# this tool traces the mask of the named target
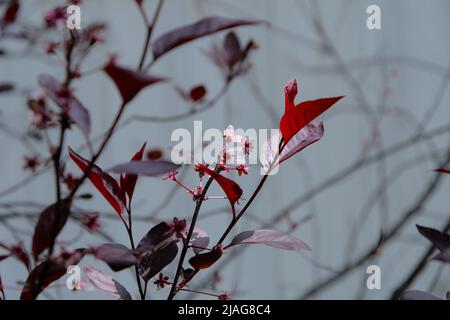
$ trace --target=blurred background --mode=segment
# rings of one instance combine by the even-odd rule
[[[416,223],[442,229],[448,222],[450,176],[438,177],[434,171],[446,158],[450,150],[449,67],[450,44],[448,40],[450,3],[444,0],[355,1],[257,0],[234,1],[216,0],[166,0],[154,32],[155,38],[167,31],[212,15],[266,20],[271,24],[239,28],[234,30],[243,43],[252,38],[260,47],[251,54],[252,70],[234,80],[224,95],[210,109],[173,121],[160,119],[188,112],[191,106],[168,85],[158,85],[145,90],[128,106],[122,123],[98,163],[103,169],[125,161],[147,140],[149,147],[163,150],[168,158],[172,130],[179,128],[193,129],[193,120],[202,120],[204,128],[224,128],[231,123],[237,128],[276,128],[284,110],[283,86],[293,77],[299,81],[299,101],[341,95],[347,96],[322,117],[325,124],[325,137],[289,161],[268,182],[235,232],[264,227],[292,233],[309,244],[313,250],[304,255],[263,246],[238,247],[191,283],[191,287],[217,292],[228,292],[233,299],[388,299],[407,278],[430,245],[416,230]],[[30,127],[27,97],[38,90],[37,75],[47,72],[61,79],[65,71],[60,57],[46,55],[43,48],[48,39],[42,39],[32,44],[2,36],[0,46],[5,52],[0,58],[0,83],[14,83],[17,90],[0,95],[0,242],[13,243],[21,239],[28,248],[36,219],[41,210],[54,201],[54,179],[49,169],[32,174],[22,168],[24,156],[36,153],[46,157],[45,139],[36,140]],[[82,70],[95,70],[107,61],[109,54],[117,53],[120,64],[135,67],[140,58],[146,30],[134,1],[112,0],[86,0],[82,5],[82,26],[95,21],[106,21],[105,43],[98,46],[84,63]],[[221,45],[226,32],[201,39],[171,52],[152,66],[152,73],[169,77],[183,89],[204,83],[210,98],[223,87],[223,76],[202,52],[213,44]],[[191,216],[194,208],[192,198],[170,182],[146,177],[139,179],[134,201],[135,235],[137,241],[158,221]],[[114,212],[88,182],[82,190],[93,193],[95,199],[77,204],[86,213],[99,212],[102,233],[90,234],[73,218],[58,239],[62,247],[73,248],[111,242],[128,243],[127,235]],[[109,126],[120,104],[120,98],[114,85],[102,72],[92,72],[74,83],[75,92],[92,116],[92,137],[101,136]],[[449,290],[450,268],[430,261],[411,284],[411,288],[429,291],[441,297]],[[229,220],[228,202],[206,201],[198,223],[215,241]],[[41,26],[44,13],[63,1],[32,0],[23,3],[18,21],[25,26]],[[26,273],[13,259],[0,263],[0,272],[9,298],[17,298]],[[40,298],[89,299],[109,298],[97,292],[68,292],[64,276],[56,287]],[[248,176],[234,177],[244,190],[244,200],[248,198],[260,179],[258,169],[253,167]],[[368,290],[366,268],[374,264],[381,267],[381,290]],[[366,25],[368,5],[381,7],[381,30],[369,30]],[[134,274],[129,270],[113,275],[132,292],[136,292]],[[85,142],[79,130],[72,129],[68,136],[66,144],[77,148]],[[182,180],[193,187],[196,183],[195,174],[188,167]],[[87,257],[84,261],[112,274],[105,264]],[[155,9],[157,1],[147,0],[142,4],[150,16]],[[167,289],[157,291],[151,287],[150,298],[166,298]],[[67,161],[67,170],[79,175],[78,167]],[[199,298],[183,292],[178,298]],[[376,256],[369,254],[381,240]],[[56,139],[57,131],[50,133],[50,139]],[[214,187],[211,192],[219,194],[221,189]],[[169,268],[164,271],[172,276],[174,270]]]

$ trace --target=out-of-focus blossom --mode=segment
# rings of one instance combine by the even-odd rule
[[[82,223],[86,230],[87,230],[91,233],[94,233],[98,231],[101,227],[101,225],[99,221],[99,215],[97,214],[89,214],[91,215],[86,215],[83,219]]]
[[[167,285],[169,284],[168,279],[169,281],[169,277],[168,276],[164,276],[161,272],[156,280],[154,282],[158,290],[164,288],[166,284]]]
[[[24,157],[24,162],[23,169],[31,171],[34,174],[42,163],[42,161],[39,155],[37,154],[32,154],[34,155],[29,155]]]
[[[179,238],[183,237],[183,233],[184,233],[187,227],[187,223],[185,219],[179,219],[175,217],[173,219],[173,223],[171,224],[170,225],[172,232],[177,236],[175,237]]]
[[[44,21],[47,27],[51,28],[55,28],[57,26],[58,22],[62,22],[65,21],[66,15],[66,8],[62,6],[60,7],[56,7],[48,11],[44,14]]]
[[[31,122],[36,128],[41,129],[45,129],[54,125],[55,124],[54,119],[54,114],[48,107],[45,99],[41,94],[35,98],[31,98],[28,102],[28,106],[31,112],[30,116]]]
[[[80,181],[80,179],[79,178],[75,178],[72,173],[68,172],[64,177],[63,181],[69,191],[70,191],[74,190]]]
[[[250,52],[258,48],[257,44],[253,40],[249,40],[246,45],[242,47],[238,37],[234,32],[229,32],[224,39],[224,43],[220,46],[214,44],[203,52],[219,69],[221,69],[228,79],[239,75],[244,74],[250,70],[252,65],[248,60]]]
[[[49,42],[44,45],[44,50],[48,55],[52,55],[56,53],[56,49],[60,46],[60,43],[58,42]]]
[[[228,293],[224,293],[218,296],[218,300],[231,300],[231,298]]]
[[[171,180],[175,181],[176,179],[176,177],[178,173],[178,171],[174,171],[167,173],[163,178],[163,180]]]
[[[105,39],[102,33],[103,33],[106,28],[106,25],[102,23],[98,23],[87,26],[85,29],[84,27],[81,37],[82,39],[87,45],[88,46],[92,46],[96,44],[103,43],[105,42]]]

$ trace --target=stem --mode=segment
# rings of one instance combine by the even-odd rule
[[[148,286],[145,286],[145,291],[142,287],[142,285],[140,279],[137,265],[135,264],[134,266],[136,279],[138,287],[141,300],[145,300],[146,292],[146,287]],[[134,251],[135,249],[135,245],[133,236],[132,227],[131,210],[129,210],[128,214],[129,218],[128,220],[129,224],[127,230],[132,250]]]
[[[63,119],[61,123],[60,134],[58,146],[53,159],[56,189],[56,211],[59,213],[60,212],[62,196],[61,189],[60,173],[61,169],[60,163],[61,159],[62,149],[64,144],[66,128],[65,120]],[[52,256],[56,239],[56,229],[52,238],[53,240],[49,247],[48,254],[49,257]],[[55,223],[55,226],[59,224]],[[59,217],[59,214],[56,216]]]
[[[189,247],[189,243],[191,239],[195,226],[197,219],[199,213],[206,194],[214,178],[210,177],[207,182],[203,191],[200,197],[196,201],[196,205],[190,226],[186,239],[183,243],[183,248],[180,257],[176,272],[174,279],[168,298],[168,300],[173,300],[173,299],[177,292],[177,286],[179,278],[183,265],[186,254]]]
[[[269,176],[267,174],[263,176],[263,177],[247,203],[246,204],[236,217],[231,222],[221,237],[217,244],[219,245],[223,243],[227,236],[235,225],[247,210],[255,199],[258,194],[262,188],[266,181]]]
[[[66,130],[68,127],[68,120],[64,110],[61,113],[61,123],[59,140],[57,149],[52,157],[55,177],[56,191],[56,220],[51,231],[52,235],[50,244],[48,248],[48,262],[53,254],[57,235],[57,228],[59,223],[62,197],[60,176],[61,168],[60,164],[62,151],[64,144]],[[65,75],[64,85],[68,88],[73,79],[71,68],[73,50],[76,43],[76,35],[74,32],[70,32],[70,40],[68,44],[65,56],[66,60]],[[40,276],[37,280],[36,288],[41,288],[49,270],[49,262],[44,267]],[[39,293],[35,294],[34,295],[33,299],[35,299]]]
[[[147,27],[147,31],[145,43],[139,63],[138,68],[140,71],[143,68],[151,40],[152,34],[153,34],[154,26],[155,26],[161,11],[164,1],[165,0],[159,0],[158,4],[156,9],[151,23],[149,22],[145,13],[142,7],[143,6],[139,6],[144,19],[144,21]]]
[[[260,181],[257,187],[254,191],[248,202],[246,204],[236,217],[232,220],[230,224],[221,237],[217,244],[217,245],[221,245],[234,226],[247,210],[255,199],[265,183],[270,173],[274,167],[274,165],[279,165],[279,158],[286,144],[283,144],[283,140],[281,140],[278,149],[278,153],[268,169],[267,172]]]
[[[90,165],[82,177],[79,184],[74,188],[69,197],[72,198],[75,194],[78,189],[86,179],[88,174],[92,167],[95,162],[99,157],[108,143],[121,118],[122,115],[127,104],[126,102],[122,102],[118,112],[110,128],[107,132],[101,146],[95,155],[91,158]],[[139,64],[139,70],[141,70],[146,57],[148,51],[148,47],[153,31],[155,25],[159,16],[164,0],[160,0],[152,21],[147,31],[147,35],[146,44],[142,53],[141,60]]]

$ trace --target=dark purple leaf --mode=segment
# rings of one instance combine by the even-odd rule
[[[229,32],[225,38],[224,43],[224,51],[225,49],[227,63],[230,69],[234,65],[241,60],[242,54],[241,50],[241,46],[238,38],[234,32]]]
[[[15,88],[14,84],[10,83],[0,83],[0,93],[5,93],[13,91]]]
[[[112,79],[120,93],[122,97],[124,103],[131,101],[140,91],[146,87],[159,82],[167,80],[165,78],[153,76],[140,72],[125,68],[120,66],[115,63],[114,57],[103,69],[106,74]]]
[[[117,299],[126,300],[132,300],[130,293],[118,282],[108,275],[93,267],[87,264],[83,266],[84,273],[92,285],[96,288],[102,292],[112,296]]]
[[[173,231],[170,225],[165,222],[162,222],[157,225],[151,228],[149,232],[142,238],[137,247],[135,251],[139,254],[145,253],[144,252],[153,250],[157,247],[162,245],[168,242],[173,235]]]
[[[448,263],[450,263],[450,248],[447,248],[435,256],[434,255],[433,260],[436,260]]]
[[[114,271],[119,271],[129,267],[136,264],[138,260],[137,256],[135,255],[133,251],[129,249],[124,245],[111,243],[112,244],[104,244],[99,247],[94,249],[94,256],[108,264],[109,267]]]
[[[167,161],[161,160],[144,160],[142,161],[132,161],[125,163],[117,165],[108,170],[117,173],[123,173],[136,175],[153,176],[157,176],[165,174],[169,172],[174,171],[179,168],[179,166]]]
[[[197,270],[207,269],[208,268],[212,265],[218,260],[219,260],[223,253],[222,247],[218,246],[209,251],[210,252],[203,253],[196,255],[189,259],[189,262],[194,269]]]
[[[32,243],[32,253],[35,259],[36,258],[55,241],[56,238],[65,225],[70,214],[71,201],[68,199],[63,199],[59,204],[59,211],[56,203],[48,207],[41,213],[38,221],[35,228]]]
[[[344,97],[342,96],[318,99],[311,101],[304,101],[297,105],[295,103],[295,98],[298,92],[298,84],[296,79],[292,79],[284,88],[285,98],[285,113],[280,122],[280,128],[283,138],[285,144],[309,123],[319,116]]]
[[[138,271],[142,278],[147,282],[157,274],[161,271],[174,260],[177,255],[178,251],[177,240],[175,240],[161,247],[151,250],[145,252],[141,257],[138,263]]]
[[[91,123],[89,111],[85,108],[77,98],[73,97],[68,101],[68,114],[70,118],[86,137],[88,137],[90,133],[91,127]]]
[[[170,51],[184,44],[205,36],[228,29],[240,26],[252,25],[264,23],[262,21],[226,18],[226,17],[213,16],[202,19],[195,23],[178,28],[168,32],[156,39],[152,46],[153,55],[155,60]]]
[[[302,129],[295,134],[284,147],[280,155],[279,163],[281,163],[307,147],[308,146],[318,141],[323,137],[324,131],[323,121],[312,121]]]
[[[235,236],[228,247],[240,244],[262,244],[285,250],[296,251],[311,250],[309,246],[303,241],[288,234],[275,231],[271,230],[253,230],[243,232]]]
[[[405,292],[404,292],[400,298],[402,300],[443,300],[439,298],[426,292],[417,290],[409,290]]]
[[[49,285],[60,278],[66,273],[66,269],[64,265],[59,264],[50,260],[47,260],[40,264],[34,269],[32,271],[28,277],[22,291],[20,299],[23,300],[33,300]],[[39,283],[41,278],[44,278],[40,286]]]
[[[417,228],[420,233],[435,245],[438,249],[442,251],[448,248],[450,248],[450,235],[445,234],[435,229],[422,226],[418,225],[416,225]]]
[[[68,252],[64,252],[60,255],[50,260],[46,260],[34,268],[29,275],[24,285],[20,298],[22,300],[34,300],[46,287],[66,274],[67,267],[70,265],[75,265],[79,263],[85,254],[85,249],[78,249],[70,253]]]

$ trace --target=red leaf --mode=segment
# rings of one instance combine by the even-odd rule
[[[194,269],[197,270],[206,269],[210,267],[212,265],[218,260],[219,260],[222,255],[223,251],[221,247],[219,246],[220,247],[215,247],[212,251],[196,255],[189,259],[189,262]]]
[[[283,138],[285,144],[299,131],[305,127],[309,123],[328,109],[343,97],[343,96],[328,98],[324,98],[311,101],[306,101],[301,103],[296,106],[294,101],[297,94],[297,81],[294,79],[287,84],[284,89],[285,97],[285,113],[280,122],[280,128]]]
[[[234,206],[236,202],[240,199],[243,193],[242,189],[240,187],[237,183],[232,180],[227,178],[212,170],[202,164],[197,164],[198,168],[203,171],[214,179],[221,186],[230,202],[232,208],[233,216],[235,216],[235,210]]]
[[[69,154],[72,159],[78,166],[88,177],[89,179],[97,189],[110,204],[115,210],[119,215],[122,220],[124,220],[122,213],[124,205],[120,195],[120,189],[119,185],[115,179],[105,172],[100,168],[93,163],[90,167],[90,163],[79,155],[69,147]]]
[[[228,29],[240,26],[260,24],[263,23],[262,21],[252,20],[234,19],[216,16],[213,16],[202,19],[195,23],[178,28],[168,32],[156,39],[152,46],[153,55],[155,60],[170,51],[184,44],[205,36]]]
[[[163,154],[161,150],[155,149],[151,150],[149,150],[146,155],[146,158],[149,160],[157,160],[161,158],[162,158]]]
[[[150,85],[154,84],[158,82],[165,81],[166,79],[159,77],[148,75],[144,73],[128,69],[120,66],[115,63],[114,57],[103,69],[106,74],[112,79],[120,93],[122,97],[124,103],[131,101],[142,89]]]
[[[123,177],[126,193],[127,193],[130,200],[132,198],[137,180],[138,176],[136,175],[131,174],[127,174]],[[144,143],[140,150],[132,157],[131,161],[141,161],[143,158],[144,152],[146,145],[146,143]]]
[[[450,174],[450,169],[444,168],[440,168],[433,171],[440,173]]]
[[[46,249],[52,244],[65,225],[70,214],[71,201],[69,199],[65,199],[60,202],[59,207],[59,212],[57,209],[57,203],[53,204],[45,209],[41,214],[35,228],[33,237],[32,242],[32,253],[35,259]]]
[[[20,5],[18,1],[11,1],[11,3],[7,8],[4,14],[2,21],[2,27],[4,27],[12,23],[16,20],[18,13],[20,9]]]

